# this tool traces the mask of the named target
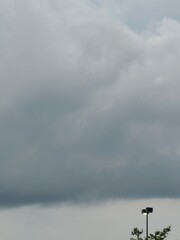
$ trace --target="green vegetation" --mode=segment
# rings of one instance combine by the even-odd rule
[[[149,240],[164,240],[168,235],[171,230],[171,226],[167,226],[169,227],[163,228],[163,230],[159,231],[155,231],[154,234],[149,234],[148,239]],[[146,239],[141,236],[143,234],[143,230],[139,230],[136,226],[136,229],[135,227],[131,233],[132,236],[133,237],[129,239],[132,240],[141,240]]]

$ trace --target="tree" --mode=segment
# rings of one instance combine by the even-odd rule
[[[148,237],[149,240],[164,240],[168,235],[171,230],[171,226],[167,226],[169,227],[163,228],[163,230],[159,231],[155,231],[154,234],[150,234]],[[129,239],[132,240],[143,240],[143,238],[141,236],[143,232],[143,230],[139,230],[136,226],[136,229],[135,227],[131,233],[131,234],[133,237]]]
[[[143,230],[139,230],[136,226],[136,229],[135,227],[131,233],[132,236],[135,236],[135,239],[134,237],[129,239],[132,240],[143,240],[143,238],[141,236],[143,232]]]
[[[171,226],[169,226],[165,228],[161,231],[155,231],[155,233],[154,234],[150,234],[149,239],[152,240],[164,240],[167,236],[171,230]]]

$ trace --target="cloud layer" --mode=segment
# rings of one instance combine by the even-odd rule
[[[143,33],[137,33],[113,17],[103,8],[92,2],[86,1],[52,1],[18,1],[10,2],[2,0],[0,4],[1,39],[0,100],[0,150],[1,154],[0,163],[0,203],[2,207],[30,204],[64,202],[84,202],[123,198],[167,197],[179,198],[180,142],[179,85],[180,35],[180,23],[174,20],[165,18]]]

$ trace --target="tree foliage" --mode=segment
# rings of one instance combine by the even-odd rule
[[[143,240],[143,238],[141,236],[143,232],[143,230],[139,230],[136,226],[136,229],[135,227],[131,233],[131,236],[132,234],[133,238],[130,238],[130,240]]]
[[[171,230],[171,226],[169,226],[165,228],[161,231],[155,231],[155,233],[154,234],[150,234],[149,237],[150,240],[164,240],[168,235]]]
[[[169,227],[163,228],[163,230],[159,231],[155,231],[154,233],[149,235],[148,238],[148,240],[164,240],[168,235],[171,230],[171,226],[167,226]],[[135,227],[131,233],[131,234],[133,237],[129,239],[132,240],[143,240],[143,237],[141,235],[143,234],[143,230],[139,230],[136,226],[136,229]]]

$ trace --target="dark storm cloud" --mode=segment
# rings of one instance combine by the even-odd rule
[[[179,60],[180,24],[174,20],[165,19],[160,22],[153,31],[146,32],[146,36],[139,35],[109,16],[107,12],[90,2],[56,1],[28,1],[24,2],[20,1],[9,2],[1,1],[1,51],[0,124],[0,205],[5,207],[29,204],[49,204],[57,202],[85,202],[110,199],[125,198],[166,197],[178,198],[180,194],[178,187],[180,164],[179,160],[180,152],[179,76],[180,72],[178,65]]]

